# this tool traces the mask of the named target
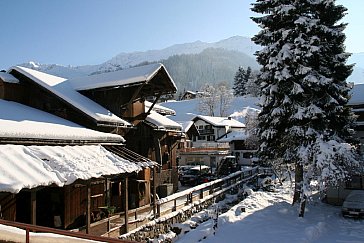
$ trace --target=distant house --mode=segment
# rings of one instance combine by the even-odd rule
[[[200,97],[198,96],[203,94],[203,92],[195,91],[197,92],[189,91],[185,91],[181,98],[181,100],[189,100],[194,99]]]
[[[256,160],[256,156],[255,155],[258,149],[258,145],[254,144],[248,142],[249,136],[249,134],[245,130],[243,131],[233,131],[228,133],[224,136],[222,138],[218,139],[218,142],[225,142],[229,143],[230,149],[229,148],[230,153],[236,157],[239,164],[242,165],[253,165],[251,164]]]
[[[192,140],[193,140],[194,147],[209,146],[216,146],[217,140],[221,138],[231,131],[240,131],[245,128],[245,124],[242,123],[230,117],[217,117],[198,115],[192,119],[198,131],[199,136],[194,136]]]
[[[223,157],[229,154],[229,142],[221,142],[218,140],[233,131],[242,131],[246,126],[242,123],[229,117],[215,117],[198,115],[193,118],[190,123],[184,123],[184,129],[186,136],[185,140],[182,140],[183,143],[179,145],[178,155],[180,159],[179,161],[179,165],[183,165],[202,164],[214,167],[218,164]]]
[[[90,232],[91,224],[104,216],[102,209],[112,207],[118,212],[128,212],[128,205],[133,202],[126,200],[136,193],[148,193],[146,188],[142,189],[127,185],[137,179],[140,172],[144,171],[146,167],[157,166],[151,160],[132,157],[122,144],[126,141],[119,135],[91,130],[69,121],[39,110],[17,103],[0,99],[0,158],[1,162],[0,185],[0,214],[3,219],[20,222],[64,229],[69,229],[85,227],[86,232]],[[125,155],[121,156],[106,149],[108,145],[123,151]],[[150,193],[145,197],[150,204]]]

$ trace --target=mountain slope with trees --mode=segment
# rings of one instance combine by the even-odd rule
[[[226,82],[232,87],[234,76],[239,66],[247,67],[250,66],[257,71],[258,65],[253,58],[243,53],[235,51],[231,51],[220,48],[208,48],[198,54],[185,54],[172,56],[165,60],[160,60],[160,62],[164,64],[176,83],[180,91],[186,90],[199,90],[204,84],[208,83],[213,85],[222,82]]]

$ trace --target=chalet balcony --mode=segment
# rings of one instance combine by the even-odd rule
[[[214,134],[214,130],[212,129],[201,129],[203,130],[198,130],[198,131],[201,136],[204,135],[209,135]]]

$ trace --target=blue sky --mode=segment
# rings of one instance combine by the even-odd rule
[[[30,61],[34,61],[51,64],[74,65],[99,64],[122,52],[142,51],[154,49],[161,49],[172,45],[200,40],[206,42],[213,42],[237,35],[251,37],[260,30],[249,17],[255,14],[249,11],[251,0],[230,0],[226,1],[216,0],[74,0],[0,0],[0,29],[2,33],[0,39],[0,69],[7,69],[14,65]],[[346,30],[347,36],[347,50],[351,52],[364,52],[363,37],[361,25],[363,19],[364,7],[364,0],[337,0],[349,9],[348,14],[344,21],[350,23]]]

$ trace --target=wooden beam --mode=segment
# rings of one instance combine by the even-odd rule
[[[87,190],[86,207],[86,234],[89,234],[90,232],[91,216],[91,184],[89,183],[87,183]]]
[[[31,208],[31,224],[36,225],[36,192],[37,191],[33,190],[29,193],[31,193],[30,198],[31,196],[31,206],[30,204]]]
[[[153,213],[155,219],[156,217],[156,175],[157,177],[156,172],[156,168],[154,165],[153,170],[153,203],[152,201],[153,209]]]
[[[149,109],[149,110],[145,113],[149,115],[151,110],[152,110],[154,106],[157,102],[160,97],[160,95],[158,95],[153,102]]]
[[[130,108],[130,106],[134,101],[138,95],[145,84],[143,84],[139,86],[135,91],[130,99],[128,103],[125,104],[120,107],[120,115],[123,116],[123,115],[126,111],[125,109],[123,112],[122,108],[125,107],[127,110],[129,106]]]
[[[156,137],[154,137],[154,142],[155,152],[156,162],[162,166],[162,160],[161,147],[160,140]]]
[[[110,190],[110,180],[107,178],[105,178],[104,190],[105,192],[106,197],[105,204],[106,205],[109,207],[110,205],[110,200],[111,202],[110,197],[111,199]]]
[[[127,233],[129,232],[128,219],[128,178],[127,176],[124,180],[123,187],[123,197],[125,202],[124,204],[124,208],[125,216],[124,214],[125,229],[125,233]]]

